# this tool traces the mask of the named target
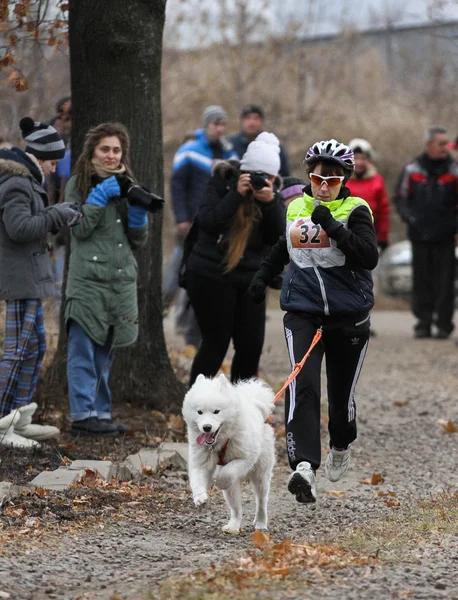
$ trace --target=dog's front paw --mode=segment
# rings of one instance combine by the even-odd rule
[[[240,522],[236,522],[231,519],[227,524],[222,527],[223,532],[233,535],[239,535],[240,533]]]
[[[208,498],[206,491],[202,491],[202,492],[195,494],[193,497],[194,502],[197,507],[204,505],[207,502]]]

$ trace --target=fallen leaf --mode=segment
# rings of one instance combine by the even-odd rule
[[[346,495],[346,493],[345,491],[331,490],[327,490],[326,493],[331,496],[337,497],[341,497]]]
[[[269,533],[264,532],[260,530],[256,530],[253,534],[251,538],[251,543],[255,546],[260,550],[264,551],[271,547],[272,547],[272,542]]]
[[[88,468],[85,471],[81,478],[79,483],[84,486],[88,486],[93,485],[97,482],[98,476],[98,472]]]
[[[392,403],[394,404],[393,405],[397,407],[404,407],[409,405],[409,401],[396,401]]]
[[[450,420],[447,421],[442,419],[438,419],[437,423],[442,426],[444,434],[445,433],[454,433],[458,432],[458,428],[454,422]]]
[[[379,473],[373,473],[371,477],[365,479],[365,480],[361,481],[362,484],[374,485],[378,485],[379,483],[383,483],[385,480],[383,476]]]
[[[13,506],[8,506],[3,512],[4,515],[15,518],[24,516],[26,512],[24,508],[16,508]]]
[[[167,425],[168,429],[174,430],[177,431],[183,431],[184,433],[185,428],[185,424],[183,418],[179,415],[175,415],[171,414],[169,418]]]
[[[387,497],[385,496],[397,497],[397,493],[393,491],[386,492],[384,491],[380,491],[376,494],[380,497]]]
[[[150,466],[143,466],[142,469],[142,473],[146,475],[153,475],[154,473],[154,469]]]
[[[398,498],[386,498],[383,500],[386,505],[391,508],[400,506],[401,504]]]

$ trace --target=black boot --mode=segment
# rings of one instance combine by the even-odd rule
[[[112,425],[116,427],[118,432],[122,434],[123,433],[127,432],[129,429],[129,427],[123,424],[117,423],[115,422],[111,419],[101,419],[100,422],[104,424],[111,425]]]
[[[118,427],[111,423],[102,421],[95,417],[89,417],[89,418],[72,422],[71,429],[73,435],[111,437],[117,437],[119,433]]]
[[[421,339],[430,338],[431,336],[431,325],[427,323],[419,322],[415,325],[414,330],[414,337],[417,339]]]

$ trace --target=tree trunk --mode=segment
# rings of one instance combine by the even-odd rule
[[[72,154],[74,160],[81,150],[85,135],[89,128],[103,122],[116,121],[123,123],[130,132],[132,166],[137,179],[157,194],[163,194],[163,163],[161,107],[161,69],[162,41],[166,0],[112,0],[107,5],[93,0],[70,0],[69,19],[69,33],[72,99]],[[139,266],[138,293],[140,330],[138,340],[134,346],[119,351],[114,364],[110,381],[115,401],[145,404],[159,410],[177,410],[181,405],[184,389],[172,370],[166,347],[162,323],[161,277],[162,252],[161,247],[162,215],[149,216],[150,227],[148,244],[137,253]],[[65,364],[65,333],[62,332],[54,368],[62,378]]]

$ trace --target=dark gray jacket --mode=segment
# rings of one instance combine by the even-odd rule
[[[47,207],[47,195],[32,173],[34,165],[25,153],[15,148],[15,152],[0,152],[0,299],[7,300],[43,298],[54,295],[55,291],[47,242],[47,232],[56,232],[62,224],[59,215],[54,207]],[[28,160],[31,164],[31,170],[27,165]]]

